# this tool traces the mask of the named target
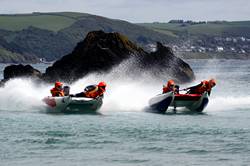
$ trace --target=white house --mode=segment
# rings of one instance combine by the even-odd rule
[[[216,50],[219,52],[223,52],[224,50],[224,48],[220,46],[217,46]]]

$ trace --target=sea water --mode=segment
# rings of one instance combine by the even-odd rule
[[[196,75],[196,79],[193,83],[180,86],[182,88],[199,83],[203,79],[216,78],[217,86],[213,89],[208,106],[202,114],[197,114],[185,112],[179,112],[175,114],[168,112],[164,115],[149,113],[144,111],[150,98],[161,92],[162,84],[169,79],[166,74],[166,80],[153,80],[149,77],[138,74],[138,78],[127,78],[119,72],[119,68],[105,75],[91,74],[77,81],[70,85],[72,93],[80,92],[88,84],[104,81],[108,83],[103,106],[97,115],[81,115],[49,114],[43,111],[44,106],[40,99],[49,94],[49,90],[53,85],[37,83],[27,78],[13,79],[0,89],[0,166],[23,165],[27,166],[40,165],[63,165],[67,166],[84,165],[104,165],[108,166],[127,165],[141,165],[145,166],[166,165],[250,165],[250,60],[188,60]],[[44,71],[47,65],[39,64],[34,67]],[[5,65],[1,64],[0,69],[1,73]]]

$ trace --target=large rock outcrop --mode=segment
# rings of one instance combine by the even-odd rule
[[[94,31],[89,33],[85,39],[76,46],[72,53],[67,55],[55,62],[52,66],[47,68],[45,73],[43,74],[42,79],[49,82],[53,82],[58,80],[66,82],[72,82],[87,75],[92,72],[105,73],[126,60],[132,60],[132,65],[126,66],[130,74],[137,77],[140,72],[150,74],[155,78],[165,79],[170,78],[174,79],[180,83],[188,82],[194,80],[194,74],[189,65],[179,58],[174,55],[172,49],[164,46],[160,43],[157,43],[157,49],[155,52],[149,53],[145,51],[129,40],[124,36],[118,33],[106,33],[102,31]],[[12,66],[10,67],[6,67],[4,74],[5,79],[22,76],[30,76],[40,78],[41,74],[40,72],[30,67],[20,66]]]
[[[151,52],[151,53],[143,58],[142,63],[145,68],[147,68],[155,75],[164,77],[164,75],[168,75],[172,78],[181,83],[185,82],[189,82],[195,78],[195,76],[190,66],[185,62],[181,59],[175,56],[172,49],[170,47],[166,47],[161,44],[162,43],[157,42],[156,52]]]
[[[18,65],[13,65],[7,66],[4,70],[4,80],[2,81],[10,80],[8,79],[19,77],[26,77],[39,78],[37,79],[41,78],[42,75],[41,72],[29,65],[24,65],[20,64]]]
[[[110,70],[111,68],[120,63],[124,60],[130,57],[134,56],[145,55],[147,54],[142,48],[138,47],[130,41],[124,36],[118,33],[105,33],[102,31],[95,31],[88,33],[87,37],[83,41],[79,43],[71,54],[65,56],[59,60],[54,63],[52,67],[47,68],[43,78],[50,81],[60,80],[69,81],[73,81],[82,77],[91,72],[102,72]]]
[[[44,79],[50,81],[62,80],[70,82],[80,78],[92,72],[104,72],[109,70],[123,61],[129,58],[133,57],[136,62],[133,68],[140,68],[140,72],[141,71],[145,70],[150,71],[157,73],[160,71],[167,71],[161,74],[169,75],[179,82],[186,82],[190,81],[194,79],[194,74],[192,70],[189,65],[179,58],[174,55],[171,49],[172,48],[164,47],[161,43],[157,43],[157,51],[150,53],[148,53],[133,43],[124,36],[118,33],[106,33],[102,31],[93,31],[88,34],[84,41],[79,43],[71,54],[65,56],[61,59],[54,63],[51,67],[47,68],[46,72],[44,75]]]

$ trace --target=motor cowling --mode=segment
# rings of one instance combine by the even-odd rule
[[[70,87],[69,86],[65,86],[63,87],[64,95],[65,96],[69,96],[70,92]]]

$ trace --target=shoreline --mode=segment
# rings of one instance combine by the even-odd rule
[[[231,60],[249,60],[250,58],[250,54],[237,54],[227,53],[229,54],[221,53],[207,53],[185,52],[176,52],[175,55],[183,59],[216,59],[220,60],[221,59],[228,60],[226,59]]]
[[[227,60],[250,60],[250,54],[242,54],[236,53],[238,54],[228,53],[218,53],[220,52],[213,53],[195,52],[184,52],[174,51],[174,54],[178,57],[184,60],[194,60],[205,59],[209,60],[210,59]],[[23,65],[30,64],[39,64],[50,65],[54,65],[52,64],[58,60],[59,59],[52,61],[48,62],[46,61],[28,62],[21,62],[23,61],[17,62],[18,61],[10,62],[1,62],[0,60],[0,64],[9,64],[7,65],[16,64],[25,64]]]

